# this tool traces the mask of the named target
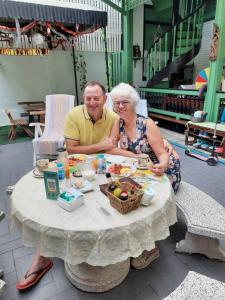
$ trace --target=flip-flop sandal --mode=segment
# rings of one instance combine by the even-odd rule
[[[209,146],[209,144],[202,144],[201,147],[203,149],[207,149]]]
[[[199,147],[203,144],[201,142],[197,142],[191,145],[195,147]]]
[[[26,279],[31,276],[35,275],[34,279],[32,281],[25,285],[21,285],[18,283],[16,284],[16,288],[19,290],[25,290],[31,287],[32,287],[38,283],[40,279],[44,276],[44,274],[50,270],[53,265],[53,262],[50,260],[49,264],[46,267],[34,272],[28,274],[28,270],[26,273],[24,277]]]

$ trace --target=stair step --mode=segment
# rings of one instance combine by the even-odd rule
[[[186,43],[187,43],[186,39],[180,39],[182,40],[178,39],[177,40],[177,46],[176,48],[177,50],[180,46],[181,44],[181,47],[186,47]],[[192,39],[189,39],[188,42],[187,46],[190,46],[191,48],[192,44]],[[194,39],[194,44],[198,43],[199,39]]]

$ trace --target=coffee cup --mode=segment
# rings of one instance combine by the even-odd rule
[[[138,155],[138,167],[142,168],[146,168],[147,169],[151,163],[151,161],[148,155],[149,154],[142,153]]]
[[[47,159],[41,159],[37,161],[36,164],[38,170],[41,174],[45,169],[47,169],[49,164],[49,160]]]

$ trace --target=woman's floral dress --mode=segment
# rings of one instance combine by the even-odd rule
[[[148,142],[146,131],[146,124],[147,120],[148,119],[143,116],[137,114],[136,125],[136,139],[132,141],[130,141],[125,131],[125,125],[124,121],[120,118],[119,129],[120,139],[119,144],[120,142],[120,148],[123,149],[130,151],[137,154],[141,153],[145,153],[148,154],[153,163],[158,163],[158,160],[156,156]],[[180,163],[179,159],[175,159],[175,158],[172,154],[170,157],[170,161],[169,166],[165,172],[167,175],[172,185],[174,192],[176,193],[179,187],[181,179],[181,172]]]

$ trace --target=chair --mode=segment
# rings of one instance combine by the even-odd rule
[[[5,109],[5,113],[6,113],[10,121],[11,126],[10,127],[8,135],[9,140],[12,141],[16,136],[16,131],[17,127],[23,128],[22,129],[29,137],[33,137],[33,135],[32,131],[28,128],[27,129],[28,124],[25,120],[21,118],[22,119],[13,119],[13,118],[10,111],[7,109]]]
[[[137,107],[137,114],[139,114],[145,117],[148,117],[147,104],[147,100],[145,99],[140,99],[140,100]],[[109,110],[113,110],[113,105],[112,100],[109,94],[107,92],[107,99],[105,104],[105,108]]]
[[[30,126],[35,126],[35,136],[33,140],[33,144],[34,152],[33,161],[34,167],[36,164],[36,160],[42,157],[46,157],[50,158],[57,155],[57,149],[63,146],[64,140],[63,134],[64,126],[64,121],[67,113],[73,108],[74,104],[74,96],[68,95],[59,94],[57,95],[50,95],[46,96],[46,111],[45,124],[39,123],[31,123]],[[44,125],[44,130],[42,133],[42,128]]]

